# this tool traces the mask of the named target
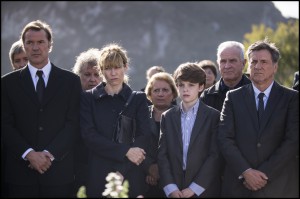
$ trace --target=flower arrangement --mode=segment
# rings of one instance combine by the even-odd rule
[[[116,173],[112,172],[108,174],[106,178],[107,184],[105,185],[106,189],[105,190],[102,194],[102,196],[109,198],[128,198],[129,183],[126,179],[122,185],[122,180],[120,176]],[[85,186],[81,186],[78,191],[77,194],[77,198],[87,198],[86,194],[86,190]]]

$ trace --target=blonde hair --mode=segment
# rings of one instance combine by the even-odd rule
[[[130,60],[127,55],[127,51],[120,45],[116,43],[111,43],[109,44],[104,46],[100,51],[99,65],[102,71],[108,68],[119,67],[129,67],[129,62]],[[128,75],[125,75],[124,78],[124,82],[127,83],[128,83],[129,78]]]
[[[171,74],[170,74],[166,72],[161,72],[154,74],[148,81],[147,86],[146,84],[145,92],[147,97],[151,102],[151,90],[153,89],[153,85],[155,81],[159,80],[164,81],[170,85],[173,95],[173,100],[177,98],[178,97],[178,93],[174,79]]]
[[[165,69],[161,66],[153,66],[149,68],[146,72],[146,77],[148,81],[151,77],[153,75],[156,73],[161,72],[165,72]]]

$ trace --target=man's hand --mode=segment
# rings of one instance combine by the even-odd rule
[[[263,172],[253,169],[249,169],[243,173],[243,176],[245,180],[244,182],[244,186],[248,189],[254,191],[256,191],[266,186],[268,178]]]
[[[181,191],[183,195],[183,198],[191,198],[195,193],[189,188],[185,188],[187,189],[184,189]]]
[[[26,158],[30,163],[28,166],[28,167],[36,170],[41,174],[42,174],[47,171],[50,167],[52,163],[51,164],[51,159],[54,158],[53,155],[48,152],[43,151],[41,152],[37,152],[33,150],[34,151],[30,151],[26,156]]]
[[[169,196],[171,198],[182,198],[183,196],[182,192],[178,190],[176,190],[172,192]]]

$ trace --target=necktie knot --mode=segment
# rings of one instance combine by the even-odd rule
[[[37,72],[36,73],[39,78],[42,78],[43,72],[42,70],[37,70]]]
[[[263,93],[259,93],[258,98],[260,99],[258,100],[263,100],[263,98],[265,94]]]

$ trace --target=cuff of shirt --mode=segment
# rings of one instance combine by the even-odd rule
[[[22,158],[27,161],[27,157],[26,159],[27,154],[33,150],[34,149],[30,148],[28,149],[23,153]]]
[[[176,190],[179,190],[176,184],[170,184],[166,185],[163,189],[164,191],[166,196],[169,197],[170,194]]]
[[[242,174],[251,169],[252,168],[249,168],[245,170],[238,178],[239,180],[244,178]]]
[[[193,182],[192,182],[190,186],[188,187],[198,196],[204,192],[206,190],[204,188]]]
[[[56,158],[50,158],[51,162]],[[44,151],[49,153],[49,151],[45,150]]]

